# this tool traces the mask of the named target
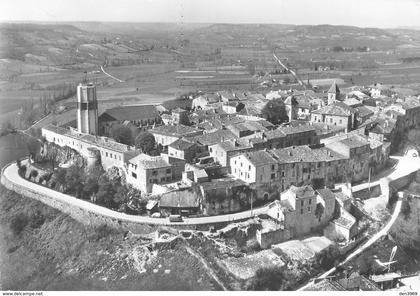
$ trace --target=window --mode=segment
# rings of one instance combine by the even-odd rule
[[[209,151],[212,153],[213,152],[211,147],[210,149],[209,147]],[[236,162],[235,161],[235,163],[236,163]]]
[[[308,175],[308,180],[310,180],[310,175]]]
[[[133,172],[131,174],[133,178],[137,178],[137,174]]]
[[[339,123],[342,124],[342,119],[341,120],[340,118]]]
[[[309,205],[311,205],[311,199],[308,200]]]
[[[251,169],[251,165],[249,165],[249,172]]]
[[[275,165],[274,164],[271,166],[271,170],[274,170],[275,169]]]
[[[282,177],[285,177],[285,173],[286,172],[282,171]]]
[[[301,214],[303,214],[303,209],[301,209]]]
[[[263,177],[264,176],[260,175],[260,181],[262,181]]]
[[[108,157],[108,152],[106,152],[106,157]]]
[[[159,181],[164,182],[165,180],[165,178],[161,178],[161,180]]]
[[[305,201],[301,200],[301,206],[304,206],[304,202]]]
[[[312,212],[311,211],[311,207],[307,207],[308,213]]]
[[[271,177],[272,180],[275,179],[275,173],[273,173],[272,172]]]
[[[171,173],[171,169],[166,169],[166,173],[169,174]]]
[[[243,164],[242,161],[240,165],[242,168]]]

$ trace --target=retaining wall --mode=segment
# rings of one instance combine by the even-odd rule
[[[138,234],[144,234],[152,232],[164,226],[180,229],[186,229],[207,230],[211,227],[220,228],[225,226],[230,222],[204,223],[176,223],[172,223],[165,219],[165,221],[158,219],[161,221],[142,222],[130,221],[130,215],[133,219],[138,218],[138,216],[123,214],[104,208],[100,210],[103,212],[112,211],[112,215],[108,215],[74,204],[76,202],[82,204],[87,203],[93,208],[100,206],[81,200],[75,198],[50,189],[51,192],[54,192],[54,195],[42,194],[34,188],[42,186],[34,183],[29,183],[34,189],[16,183],[8,179],[4,172],[9,165],[2,169],[1,178],[1,183],[8,189],[25,196],[39,201],[62,212],[67,214],[77,221],[85,225],[93,226],[97,226],[105,224],[115,229],[128,230]],[[66,202],[65,199],[76,199],[72,202]],[[120,218],[112,217],[114,216],[120,216]],[[23,179],[24,181],[29,182],[29,181]]]

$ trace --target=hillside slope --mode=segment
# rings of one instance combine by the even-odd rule
[[[0,192],[0,282],[2,290],[165,290],[212,290],[220,288],[200,259],[189,255],[190,248],[181,239],[174,243],[162,244],[157,247],[151,247],[149,236],[141,237],[125,232],[117,232],[104,226],[95,229],[82,225],[66,215],[36,201],[18,195],[1,187]]]

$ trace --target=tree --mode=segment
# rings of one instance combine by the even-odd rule
[[[284,272],[283,268],[276,266],[272,267],[264,267],[257,270],[255,276],[252,281],[250,285],[249,289],[254,290],[270,290],[274,291],[279,290],[282,286],[285,279]]]
[[[155,140],[154,135],[148,132],[144,132],[142,133],[141,133],[136,137],[135,142],[136,147],[142,151],[142,152],[150,155],[154,149],[155,147]]]
[[[87,177],[83,187],[83,192],[84,196],[88,198],[97,193],[98,189],[99,189],[98,180],[99,179],[97,175],[89,174]]]
[[[26,141],[26,145],[30,156],[32,160],[35,160],[35,158],[38,153],[40,148],[40,144],[35,138],[29,137]]]
[[[62,168],[58,168],[54,174],[55,188],[61,191],[66,191],[66,170]]]
[[[10,227],[13,233],[16,235],[20,234],[24,228],[25,228],[29,221],[28,222],[28,217],[24,214],[20,214],[15,216],[11,219],[10,226]]]
[[[126,187],[122,185],[120,185],[116,187],[116,189],[113,198],[114,203],[119,207],[122,205],[126,204],[128,201],[128,191]]]
[[[38,171],[36,170],[32,170],[30,173],[29,178],[33,180],[34,182],[35,180],[38,175]]]
[[[75,166],[72,166],[66,170],[65,179],[65,183],[67,187],[67,189],[70,193],[74,193],[77,198],[80,198],[82,194],[83,190],[83,182],[84,178],[83,174],[79,168]]]
[[[262,114],[266,120],[267,120],[273,124],[280,124],[289,120],[285,106],[284,102],[279,98],[278,99],[274,99],[266,104],[262,110]]]
[[[129,127],[120,124],[117,124],[113,125],[110,132],[110,136],[116,140],[118,142],[128,145],[132,145],[133,142],[132,133]]]
[[[98,186],[97,199],[97,203],[102,205],[108,208],[114,208],[115,204],[113,199],[114,197],[115,192],[112,185],[110,181],[107,177],[103,175],[99,178],[98,182]]]

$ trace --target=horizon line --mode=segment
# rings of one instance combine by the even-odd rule
[[[312,24],[303,23],[303,24],[279,23],[268,23],[263,22],[259,23],[251,22],[231,22],[233,23],[225,22],[197,22],[185,21],[181,22],[167,21],[122,21],[100,20],[62,20],[58,21],[48,20],[0,20],[0,23],[49,23],[53,24],[58,23],[106,23],[129,24],[177,24],[181,25],[185,24],[187,25],[191,24],[202,25],[213,25],[217,24],[224,25],[272,25],[295,26],[324,26],[347,27],[353,27],[365,29],[413,29],[417,30],[420,29],[420,26],[416,26],[404,25],[395,27],[363,26],[359,25],[341,24],[324,23]]]

